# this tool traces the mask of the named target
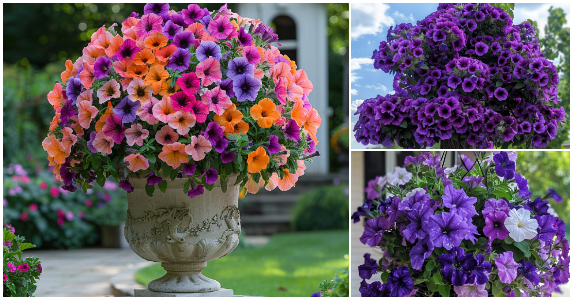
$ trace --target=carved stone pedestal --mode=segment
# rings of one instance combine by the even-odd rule
[[[161,263],[167,274],[149,283],[148,287],[150,292],[173,293],[198,293],[205,297],[210,292],[221,291],[220,283],[201,274],[201,270],[206,266],[207,262],[227,255],[237,247],[241,230],[239,209],[237,208],[239,192],[239,186],[228,186],[227,191],[223,193],[218,180],[212,191],[205,190],[205,194],[191,198],[182,191],[186,179],[167,180],[168,184],[165,193],[156,190],[152,198],[148,197],[145,191],[146,179],[129,178],[135,189],[133,193],[128,193],[128,208],[125,229],[125,236],[132,250],[144,259]],[[227,182],[235,182],[236,177],[230,175]],[[232,290],[225,290],[225,294],[230,292],[232,297]],[[219,292],[216,296],[222,296]]]

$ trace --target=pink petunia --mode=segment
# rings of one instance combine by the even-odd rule
[[[101,153],[105,156],[111,154],[112,150],[111,149],[114,145],[114,141],[112,137],[105,134],[103,130],[102,130],[97,133],[92,145],[97,151]],[[54,197],[58,197],[56,196],[55,196],[52,194]]]
[[[136,114],[141,118],[141,120],[146,122],[151,125],[157,124],[159,121],[153,114],[153,106],[159,102],[155,97],[150,97],[150,99],[143,105],[139,108]]]
[[[217,39],[227,39],[232,34],[235,29],[234,25],[229,21],[229,17],[220,15],[210,22],[207,28],[212,36]]]
[[[10,262],[8,262],[7,265],[9,272],[14,273],[16,270],[16,265]]]
[[[143,146],[143,140],[147,138],[149,135],[149,131],[143,128],[141,124],[132,124],[130,128],[125,131],[126,139],[126,141],[129,146],[134,146],[132,145],[137,144],[139,146]]]
[[[90,127],[90,124],[92,120],[96,117],[99,111],[99,110],[88,101],[84,100],[85,101],[82,101],[77,104],[79,113],[78,118],[79,124],[82,128],[87,129]]]
[[[287,148],[283,145],[281,145],[281,147],[279,151],[280,152],[286,151],[288,153],[280,155],[273,160],[277,161],[277,165],[280,166],[285,165],[287,162],[287,160],[290,155],[290,150],[286,149]]]
[[[261,60],[261,55],[256,46],[248,46],[243,48],[243,51],[242,56],[247,59],[247,61],[255,66],[259,65],[258,64]]]
[[[196,68],[196,74],[198,78],[202,79],[203,86],[208,86],[222,79],[222,73],[220,69],[220,63],[214,57],[209,57],[203,61],[198,64]]]
[[[177,92],[171,96],[171,101],[174,111],[178,111],[182,110],[186,112],[190,112],[192,108],[192,106],[195,101],[196,100],[194,95],[188,95],[183,91],[179,91]]]
[[[168,125],[174,129],[176,129],[178,134],[185,135],[190,131],[188,130],[195,125],[196,121],[195,115],[189,112],[181,111],[177,111],[172,119],[169,121]]]
[[[200,101],[197,100],[193,102],[191,111],[194,115],[196,117],[196,121],[199,123],[204,123],[206,120],[209,113],[209,111],[208,106],[204,104]]]
[[[173,116],[175,112],[170,97],[163,97],[162,100],[155,104],[152,109],[154,117],[162,122],[166,123],[170,122],[169,121]]]
[[[226,95],[226,91],[220,88],[220,86],[216,86],[215,88],[207,91],[201,97],[201,102],[208,106],[209,110],[214,112],[219,116],[223,114],[225,110],[232,106],[232,102],[228,96]]]
[[[183,91],[183,92],[189,96],[193,96],[196,94],[200,87],[200,81],[199,79],[194,72],[192,72],[183,75],[177,79],[176,83]]]
[[[24,272],[28,272],[29,270],[30,269],[28,264],[26,263],[25,263],[21,265],[18,265],[17,270],[20,271]]]
[[[158,15],[153,13],[145,14],[134,27],[134,31],[136,32],[138,38],[145,37],[150,34],[154,32],[162,32],[162,27],[163,21],[162,17]]]
[[[136,172],[140,170],[145,170],[149,168],[149,164],[148,159],[141,155],[142,154],[136,153],[138,154],[131,154],[124,158],[124,161],[128,163],[128,167],[131,171]]]
[[[125,136],[125,130],[128,128],[122,125],[122,118],[117,115],[113,114],[106,118],[105,123],[101,132],[105,133],[105,135],[113,138],[114,143],[120,144]]]
[[[193,160],[195,161],[199,161],[205,158],[205,153],[211,151],[212,147],[212,145],[204,136],[200,135],[199,137],[193,136],[191,136],[191,144],[185,147],[185,151],[188,155],[192,155]]]
[[[158,143],[162,145],[165,145],[170,144],[175,142],[179,139],[179,135],[169,126],[165,125],[156,133],[155,138]]]

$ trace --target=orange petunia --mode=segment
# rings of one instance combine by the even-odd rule
[[[112,64],[115,71],[117,73],[122,77],[126,77],[127,68],[133,64],[133,60],[128,58],[127,58],[120,61],[113,62]]]
[[[126,73],[129,78],[137,79],[141,79],[147,74],[149,70],[147,65],[139,65],[135,63],[135,60],[134,63],[129,66]]]
[[[123,43],[124,41],[122,37],[119,34],[115,36],[109,41],[109,45],[106,49],[105,52],[108,57],[113,57],[115,54],[119,49]]]
[[[306,114],[305,119],[303,124],[304,128],[304,129],[315,143],[315,145],[319,143],[316,136],[318,127],[320,127],[322,120],[316,109],[313,108]]]
[[[150,87],[144,84],[143,80],[141,79],[134,79],[129,85],[127,89],[128,94],[128,98],[132,101],[140,101],[142,105],[146,103],[151,97],[152,92]]]
[[[64,127],[62,131],[63,137],[62,135],[61,144],[62,146],[68,155],[69,155],[71,151],[71,147],[77,142],[77,136],[73,134],[73,132],[72,128],[68,127]]]
[[[290,189],[295,186],[295,184],[298,180],[298,175],[290,173],[289,169],[284,168],[286,169],[283,169],[284,174],[282,179],[279,180],[276,184],[281,191],[286,191]]]
[[[105,50],[94,45],[89,45],[85,47],[84,48],[82,52],[84,58],[91,57],[95,59],[105,55]]]
[[[50,137],[46,137],[42,143],[44,149],[48,154],[49,156],[53,158],[54,162],[58,164],[62,164],[65,163],[65,159],[68,157],[69,153],[68,152],[67,154],[65,149],[61,143],[52,136],[48,136]]]
[[[53,119],[50,124],[49,131],[53,131],[54,130],[60,125],[57,124],[61,122],[60,115],[62,115],[58,112],[56,112],[55,117],[54,115]]]
[[[80,73],[79,77],[81,81],[85,88],[90,89],[95,79],[95,77],[93,73],[94,68],[93,65],[84,62],[83,65],[83,69]]]
[[[270,128],[274,122],[278,120],[281,116],[272,100],[268,98],[261,99],[257,104],[251,107],[250,112],[253,119],[257,120],[257,124],[262,128]]]
[[[163,97],[161,101],[154,105],[152,109],[153,116],[164,123],[168,123],[174,115],[175,111],[173,107],[171,99],[168,97]]]
[[[111,101],[107,103],[109,104],[108,105],[106,110],[104,113],[96,123],[95,127],[96,131],[97,132],[101,131],[103,127],[105,124],[106,119],[111,115],[113,114],[113,107]]]
[[[96,117],[99,111],[99,110],[88,101],[84,100],[85,101],[78,102],[78,112],[79,110],[78,118],[78,122],[81,127],[85,129],[89,129],[91,121]]]
[[[176,83],[172,88],[171,83],[171,78],[163,83],[159,92],[159,96],[160,95],[164,97],[169,97],[171,96],[180,89],[178,85]]]
[[[144,41],[144,45],[148,48],[155,50],[166,46],[169,40],[167,37],[160,32],[153,32],[153,33],[147,36]]]
[[[196,122],[196,116],[192,113],[181,110],[175,113],[173,117],[169,120],[168,125],[172,128],[176,130],[179,135],[185,135],[189,133],[190,128],[194,126]]]
[[[293,76],[293,80],[295,84],[303,89],[304,94],[308,97],[309,93],[313,90],[313,85],[311,81],[309,80],[307,75],[305,71],[301,69],[296,71],[295,75]]]
[[[169,77],[169,73],[165,70],[163,66],[157,65],[155,65],[150,68],[148,73],[147,74],[144,79],[144,83],[148,85],[152,88],[154,94],[158,94],[158,93],[161,88],[162,83]]]
[[[233,134],[239,134],[244,135],[248,133],[249,128],[249,124],[243,120],[242,120],[235,124],[233,128],[234,128],[233,132],[229,132],[225,133],[225,136],[228,137],[228,135]]]
[[[296,101],[294,106],[291,112],[291,119],[295,120],[297,123],[297,125],[302,126],[302,125],[305,121],[305,117],[308,112],[304,107],[301,99],[300,101]]]
[[[167,46],[155,51],[155,55],[157,60],[164,62],[167,62],[176,51],[178,49],[175,45],[171,44],[172,45]]]
[[[261,146],[259,146],[256,150],[250,153],[249,153],[247,162],[248,172],[251,173],[257,173],[261,171],[266,168],[270,160],[269,156],[267,154],[265,149]]]
[[[50,104],[56,109],[62,106],[62,102],[64,101],[62,91],[62,85],[58,82],[56,82],[53,90],[49,92],[47,97]]]
[[[240,111],[236,109],[236,105],[234,104],[226,110],[225,111],[221,116],[217,115],[213,115],[213,120],[225,128],[225,133],[230,133],[234,132],[234,126],[239,123],[242,119],[243,115]]]
[[[147,48],[136,54],[133,62],[138,65],[142,65],[153,64],[155,61],[155,57],[152,50]]]
[[[291,60],[287,55],[283,55],[286,60],[287,58],[287,62],[288,61],[291,68],[290,72],[293,76],[296,72],[297,67],[296,62]]]
[[[165,162],[174,169],[176,169],[183,163],[189,163],[189,157],[185,150],[185,145],[176,141],[175,143],[164,145],[162,151],[158,156],[161,160]]]
[[[71,60],[66,60],[65,64],[66,70],[61,73],[61,77],[62,83],[67,83],[68,79],[77,75],[78,70],[74,68],[73,64]]]
[[[146,158],[142,155],[138,153],[136,154],[131,154],[124,158],[124,161],[128,163],[128,167],[132,172],[136,172],[140,170],[145,170],[149,168],[149,163],[147,158]]]

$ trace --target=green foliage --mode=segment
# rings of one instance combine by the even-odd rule
[[[509,14],[512,19],[514,18],[514,14],[513,11],[515,7],[515,4],[513,3],[490,3],[490,5],[502,8],[505,12]]]
[[[96,185],[86,193],[79,191],[70,193],[61,189],[62,183],[55,180],[51,171],[41,169],[35,174],[29,174],[19,165],[9,165],[4,171],[4,194],[5,200],[3,212],[4,222],[11,223],[33,243],[42,248],[73,249],[96,244],[99,238],[98,225],[117,225],[125,220],[127,207],[127,201],[125,192],[118,188],[117,184],[110,181],[104,184],[105,189]]]
[[[15,229],[11,225],[3,224],[3,297],[28,297],[32,296],[36,289],[36,281],[42,272],[42,267],[38,258],[28,258],[22,259],[22,251],[35,247],[33,244],[24,242],[25,238],[22,236],[15,235]]]
[[[333,280],[326,279],[321,283],[319,285],[321,297],[349,297],[349,276],[348,267],[340,274],[335,274]],[[348,259],[348,255],[344,256]]]
[[[273,235],[266,245],[249,249],[237,249],[225,257],[208,262],[207,266],[201,271],[204,275],[220,282],[222,287],[233,289],[235,294],[239,295],[273,297],[307,297],[317,291],[317,282],[329,277],[334,273],[348,266],[348,259],[342,258],[349,250],[348,237],[348,230],[339,230],[335,231],[283,233]],[[146,285],[152,280],[159,278],[166,273],[158,263],[142,269],[136,275],[136,282]]]
[[[322,186],[311,190],[302,194],[299,198],[292,212],[292,216],[291,229],[299,231],[306,231],[336,229],[344,229],[348,228],[349,209],[348,206],[348,194],[344,191],[345,187],[340,186]]]

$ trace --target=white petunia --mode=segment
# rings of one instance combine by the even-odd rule
[[[458,167],[456,164],[455,166],[454,166],[450,168],[445,168],[444,170],[444,174],[448,175],[454,172]]]
[[[384,188],[384,187],[387,183],[388,180],[387,180],[386,176],[382,176],[378,178],[377,184],[380,190]]]
[[[417,193],[415,192],[421,192],[422,196],[424,194],[426,194],[426,190],[425,190],[422,188],[416,188],[409,192],[408,192],[402,200],[403,201],[407,201],[413,196]]]
[[[412,173],[408,172],[405,168],[397,167],[395,167],[395,171],[394,172],[387,175],[388,184],[396,186],[405,184],[405,183],[409,182],[412,178]]]
[[[509,232],[509,236],[517,242],[520,242],[526,239],[532,239],[537,235],[538,221],[530,218],[530,211],[523,208],[517,210],[512,208],[509,212],[509,216],[505,220],[504,224],[506,228]]]

